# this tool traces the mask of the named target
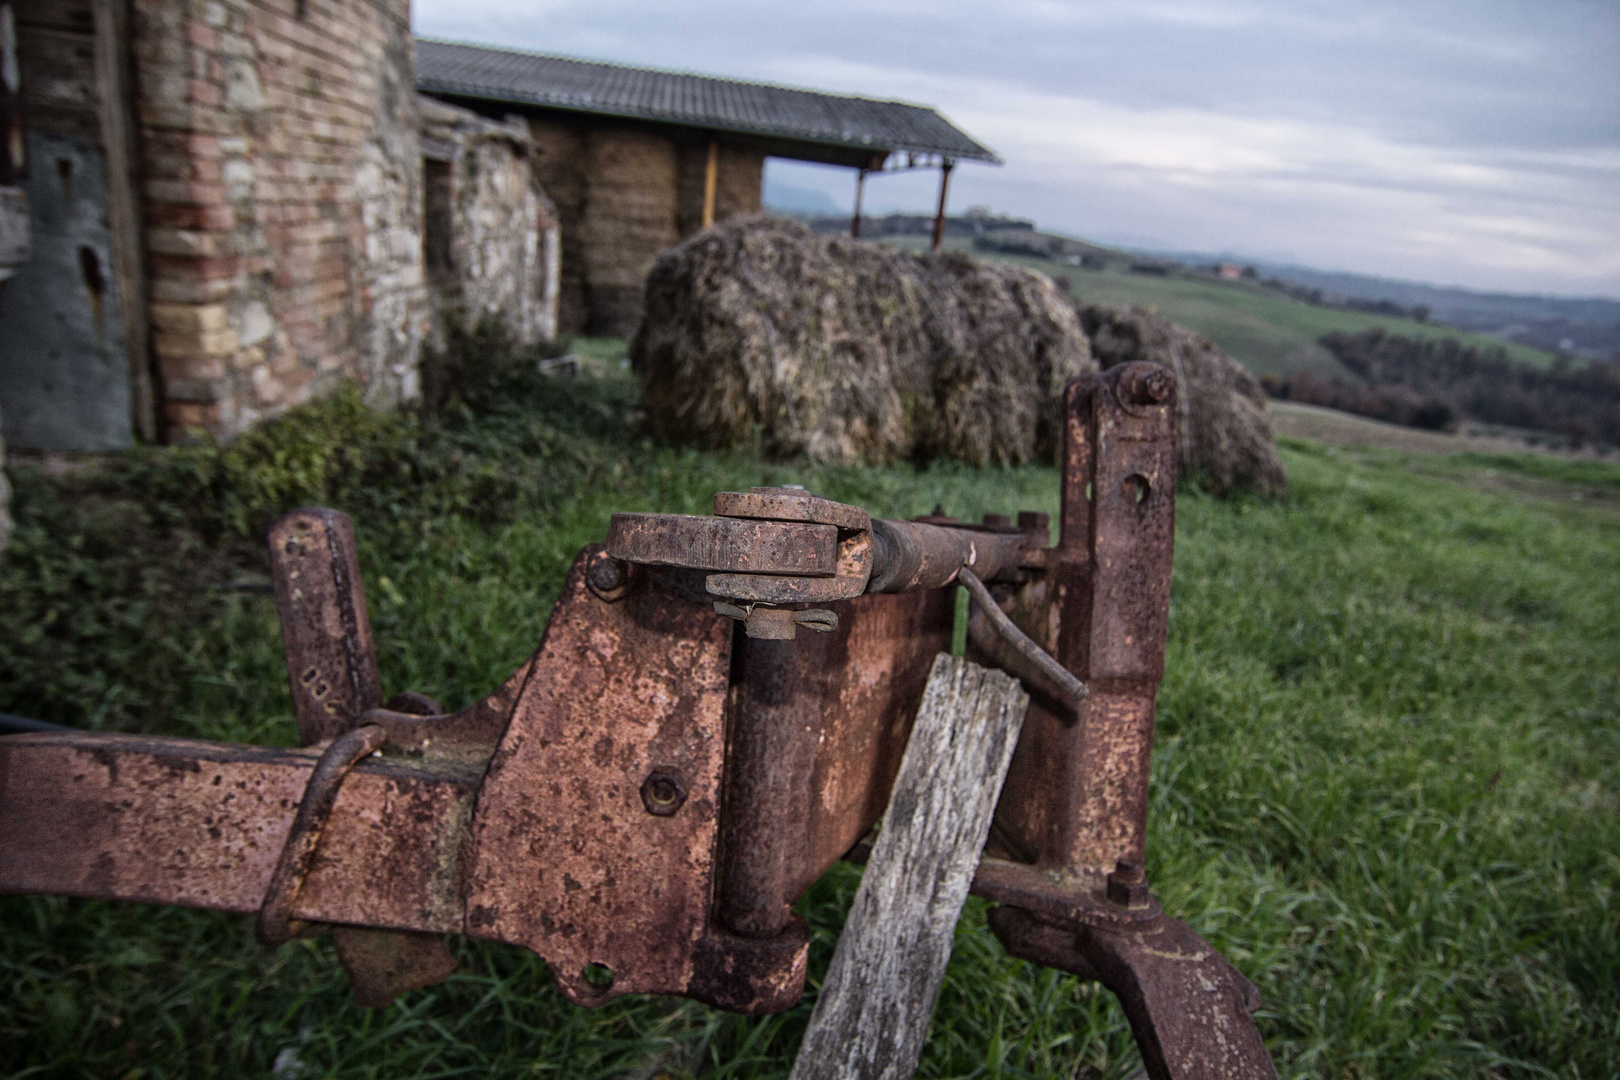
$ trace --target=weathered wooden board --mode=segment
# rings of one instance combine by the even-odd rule
[[[812,1016],[791,1080],[907,1080],[915,1071],[950,954],[954,931],[990,827],[993,812],[1029,700],[1015,678],[942,653],[936,658],[882,826]]]

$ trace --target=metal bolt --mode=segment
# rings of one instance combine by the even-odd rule
[[[686,799],[687,794],[679,779],[671,773],[663,771],[655,771],[645,780],[640,791],[645,808],[651,814],[664,817],[673,816],[680,808]]]
[[[1150,892],[1141,863],[1129,860],[1119,860],[1114,871],[1106,877],[1106,894],[1109,901],[1118,905],[1135,908],[1146,906],[1150,899]]]
[[[1128,403],[1143,406],[1159,404],[1167,400],[1174,390],[1174,378],[1167,369],[1156,365],[1150,366],[1133,366],[1121,374],[1118,385],[1120,396]]]
[[[586,576],[588,588],[601,599],[611,602],[620,598],[623,594],[627,576],[625,564],[620,561],[605,554],[600,554],[589,565]]]

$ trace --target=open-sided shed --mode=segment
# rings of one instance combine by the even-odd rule
[[[416,45],[417,83],[422,91],[496,116],[518,111],[526,118],[539,153],[536,166],[542,184],[557,205],[562,231],[561,330],[629,336],[640,318],[644,276],[658,252],[715,221],[760,211],[764,158],[771,156],[846,166],[858,170],[858,186],[867,173],[919,167],[941,168],[941,211],[949,172],[957,161],[1000,162],[996,155],[929,107],[685,73],[663,71],[418,38]]]

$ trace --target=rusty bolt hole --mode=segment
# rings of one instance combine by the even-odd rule
[[[600,994],[605,993],[612,988],[615,977],[613,970],[604,964],[593,962],[585,965],[581,973],[582,978],[593,993]]]
[[[1145,504],[1152,492],[1152,487],[1148,479],[1138,474],[1132,474],[1123,480],[1122,489],[1127,499],[1140,508]]]
[[[646,811],[656,816],[673,816],[686,800],[686,791],[678,778],[670,773],[659,771],[651,774],[641,787],[640,792]]]

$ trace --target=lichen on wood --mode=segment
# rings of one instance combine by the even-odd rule
[[[972,881],[1029,700],[1016,679],[961,658],[937,655],[879,833],[815,1007],[790,1080],[904,1080],[914,1074],[950,955],[955,927]]]

